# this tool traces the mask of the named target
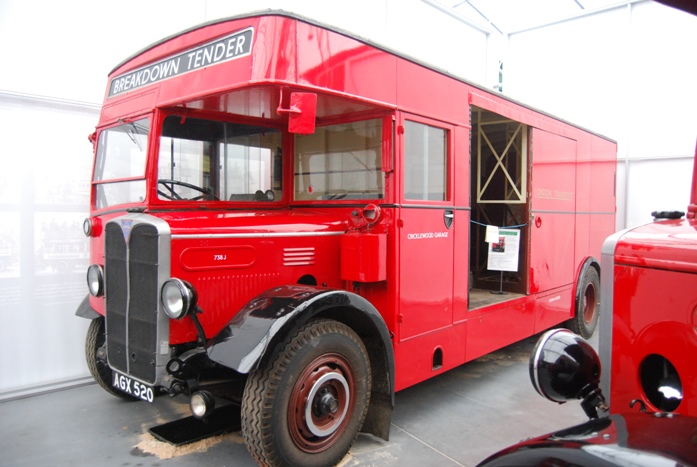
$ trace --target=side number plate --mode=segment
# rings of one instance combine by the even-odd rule
[[[154,392],[152,388],[129,377],[112,370],[113,374],[112,386],[136,398],[152,403],[154,399]]]

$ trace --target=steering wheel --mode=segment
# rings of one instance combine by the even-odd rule
[[[158,185],[162,184],[167,189],[169,193],[163,191],[158,188],[158,194],[170,200],[189,200],[193,201],[205,199],[208,200],[219,200],[219,198],[212,193],[210,189],[204,188],[178,180],[168,179],[158,179]],[[182,198],[174,189],[174,185],[177,185],[191,189],[202,193],[202,195],[191,198]]]

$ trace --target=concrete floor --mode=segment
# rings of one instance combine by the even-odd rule
[[[540,435],[587,420],[580,406],[574,402],[558,405],[542,398],[533,389],[528,377],[528,359],[536,340],[535,336],[462,366],[433,379],[397,393],[389,443],[368,435],[360,435],[341,466],[473,466],[500,449],[528,437]],[[151,426],[190,415],[186,398],[159,397],[154,404],[120,401],[94,384],[57,392],[0,403],[0,466],[256,466],[245,447],[240,432],[235,432],[179,447],[158,441],[147,432]],[[597,349],[597,336],[590,341]]]

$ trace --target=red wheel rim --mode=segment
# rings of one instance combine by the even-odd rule
[[[586,324],[591,324],[595,316],[597,307],[597,294],[595,286],[593,283],[588,283],[586,287],[583,298],[582,308],[584,320]]]
[[[354,372],[350,364],[343,356],[336,354],[326,354],[315,359],[305,369],[297,380],[291,393],[288,409],[289,432],[296,446],[305,452],[314,453],[324,451],[338,440],[350,421],[355,403],[355,390],[356,384]]]

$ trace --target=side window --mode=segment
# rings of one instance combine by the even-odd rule
[[[404,136],[405,147],[404,154],[404,181],[405,199],[416,200],[445,201],[447,186],[447,130],[412,121],[406,121]]]
[[[309,135],[296,135],[295,140],[294,171],[294,200],[382,199],[384,195],[384,174],[381,167],[382,161],[382,119],[367,120],[317,127],[314,133]]]

